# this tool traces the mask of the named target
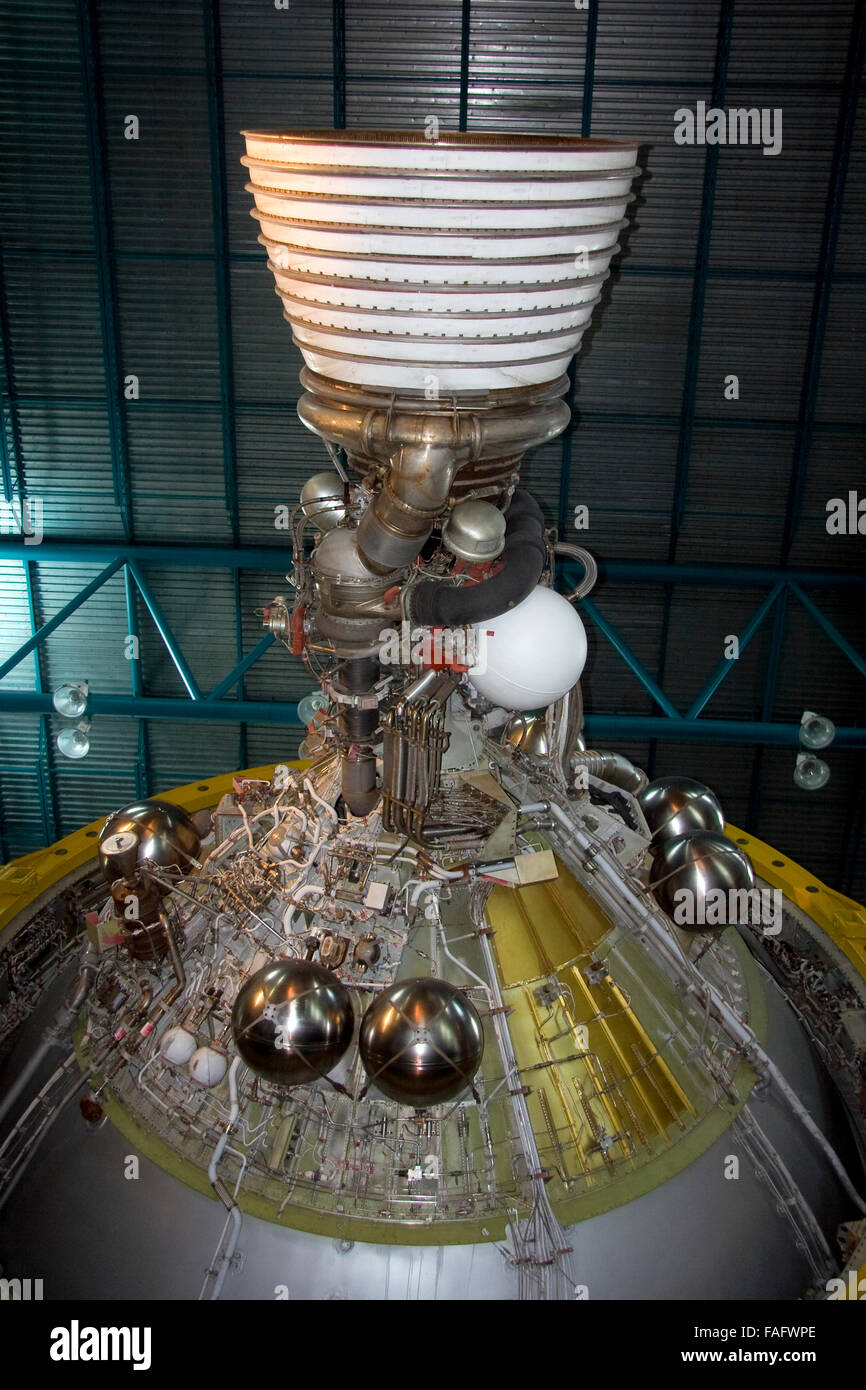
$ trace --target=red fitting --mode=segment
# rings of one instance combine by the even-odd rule
[[[303,604],[292,613],[291,628],[291,643],[290,650],[292,655],[301,655],[305,646],[304,619],[306,610]]]
[[[443,655],[443,659],[438,661],[434,660],[427,661],[422,663],[425,670],[433,670],[438,671],[451,670],[457,673],[466,673],[471,668],[466,664],[461,664],[454,659],[448,660]],[[431,635],[444,630],[444,626],[440,625],[430,629]]]
[[[470,583],[478,583],[490,578],[501,569],[501,563],[496,559],[485,561],[470,562],[463,559],[457,559],[452,572],[456,574],[466,574]]]
[[[89,1124],[96,1124],[101,1120],[103,1115],[103,1107],[91,1097],[86,1096],[81,1098],[79,1103],[82,1116]]]

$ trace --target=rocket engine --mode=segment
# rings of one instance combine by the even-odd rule
[[[517,484],[523,454],[554,439],[569,423],[566,370],[599,301],[636,172],[637,144],[555,138],[452,136],[434,140],[389,132],[315,132],[281,135],[246,132],[248,185],[284,312],[306,363],[298,415],[325,443],[336,471],[312,475],[303,489],[294,536],[294,599],[274,601],[264,619],[321,677],[332,718],[317,721],[317,740],[340,747],[343,803],[350,814],[365,817],[382,799],[386,826],[421,839],[447,739],[445,709],[453,693],[467,710],[536,710],[568,699],[580,678],[586,647],[581,621],[552,587],[552,543],[536,500]]]

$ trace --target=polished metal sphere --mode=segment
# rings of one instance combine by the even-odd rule
[[[650,884],[656,900],[674,923],[687,931],[713,931],[736,921],[750,921],[748,904],[737,895],[754,888],[755,880],[751,862],[742,850],[721,834],[709,831],[699,831],[666,841],[657,848],[650,872]]]
[[[163,867],[179,866],[187,870],[200,851],[201,842],[193,820],[183,808],[167,801],[152,799],[133,804],[113,814],[106,822],[100,835],[98,856],[101,868],[109,882],[133,877],[144,859]]]
[[[238,1052],[255,1073],[274,1084],[287,1087],[312,1083],[325,1076],[337,1065],[351,1043],[355,1016],[348,991],[330,970],[312,962],[284,958],[270,963],[250,978],[238,993],[232,1012],[232,1031]]]
[[[497,557],[504,548],[506,522],[503,512],[490,503],[475,498],[456,504],[445,521],[442,531],[442,540],[447,549],[460,558],[473,563],[487,562]]]
[[[480,1017],[470,1000],[458,989],[441,979],[426,977],[399,981],[383,991],[365,1013],[360,1029],[359,1050],[371,1085],[392,1100],[421,1109],[453,1100],[469,1087],[483,1055],[483,1032]]]
[[[724,816],[719,802],[714,793],[701,782],[686,777],[669,776],[656,779],[643,789],[637,798],[656,844],[695,831],[708,831],[720,833],[724,830]]]
[[[545,716],[517,713],[506,723],[501,740],[524,753],[540,759],[547,759],[549,751]]]
[[[336,473],[324,471],[310,477],[304,484],[300,494],[302,510],[315,529],[321,532],[329,531],[344,522],[346,514],[343,502],[344,484]]]

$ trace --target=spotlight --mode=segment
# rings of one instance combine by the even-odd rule
[[[805,711],[802,716],[799,736],[801,745],[809,750],[817,751],[827,747],[832,743],[835,737],[835,726],[829,719],[810,711]]]
[[[811,754],[799,753],[797,759],[793,776],[795,784],[804,791],[817,791],[824,787],[829,780],[830,772],[829,766],[822,760],[815,757]]]
[[[74,726],[63,729],[56,738],[56,745],[61,754],[70,759],[79,759],[85,757],[89,751],[90,747],[89,731],[91,726],[89,720],[82,720]]]
[[[85,680],[72,683],[67,683],[59,687],[53,696],[53,705],[58,714],[70,718],[78,718],[86,712],[89,685]]]

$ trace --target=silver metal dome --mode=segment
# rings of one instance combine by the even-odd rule
[[[336,473],[324,471],[312,476],[305,482],[301,490],[300,497],[303,512],[314,528],[323,533],[343,524],[347,515],[343,501],[344,485]]]
[[[469,999],[456,987],[436,977],[400,981],[383,991],[367,1011],[362,1021],[359,1048],[371,1084],[391,1099],[422,1108],[453,1100],[470,1086],[483,1054],[483,1035],[480,1017]]]
[[[187,870],[200,852],[201,841],[193,820],[182,807],[160,799],[149,799],[121,809],[107,819],[99,838],[99,861],[107,881],[131,878],[146,859],[164,868],[177,866]]]
[[[452,509],[443,527],[442,534],[443,544],[458,557],[474,563],[489,561],[497,557],[503,551],[505,536],[505,515],[490,502],[474,499],[459,503]]]
[[[725,821],[720,803],[711,789],[699,781],[681,776],[667,776],[653,780],[640,794],[638,799],[647,823],[656,843],[695,831],[710,831],[720,833],[724,830]]]
[[[754,889],[755,879],[751,863],[743,851],[721,834],[707,830],[665,841],[656,852],[650,872],[650,880],[656,900],[673,921],[686,929],[710,930],[723,927],[736,920],[738,908],[747,906],[729,895]]]
[[[312,962],[293,960],[275,961],[251,977],[239,992],[232,1013],[232,1031],[238,1053],[258,1075],[277,1085],[290,1086],[310,1083],[323,1077],[336,1066],[350,1044],[354,1025],[354,1013],[348,991],[330,971]]]

